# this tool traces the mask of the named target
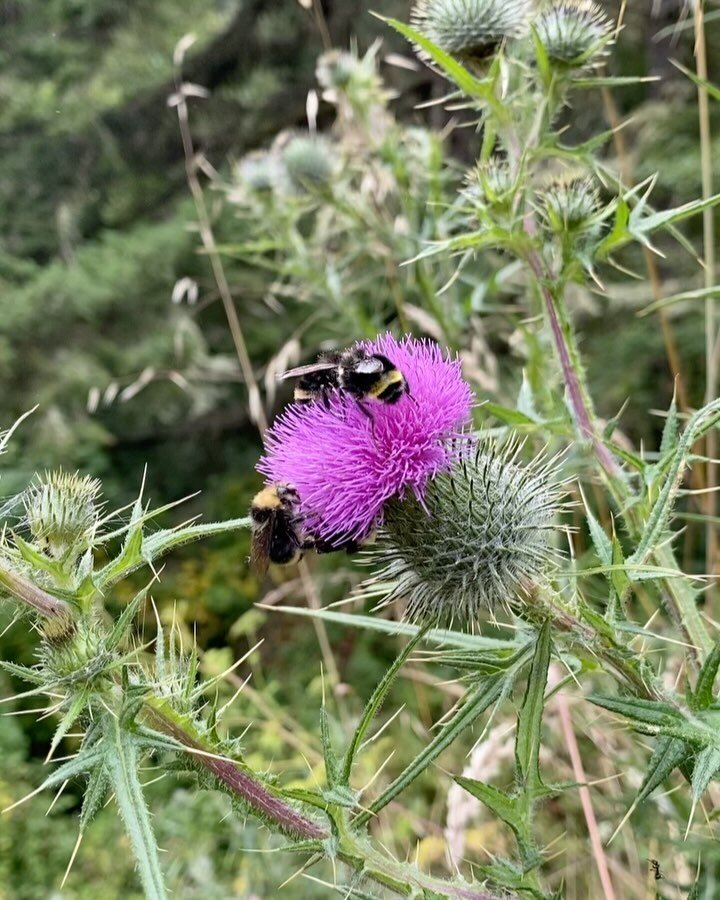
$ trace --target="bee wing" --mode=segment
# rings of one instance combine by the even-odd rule
[[[282,380],[299,377],[316,372],[329,370],[337,368],[337,363],[331,362],[319,362],[314,364],[294,368],[290,370],[280,373],[276,376],[278,380]]]
[[[271,538],[271,530],[270,523],[266,523],[263,527],[254,528],[252,532],[250,556],[250,566],[252,571],[259,575],[263,575],[267,572],[269,565],[269,554]]]
[[[371,356],[360,360],[353,366],[353,371],[360,374],[375,374],[384,371],[384,364],[379,358]]]

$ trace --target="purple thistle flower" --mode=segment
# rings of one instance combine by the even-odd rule
[[[298,490],[306,529],[315,536],[338,544],[350,539],[363,539],[382,519],[383,504],[391,497],[404,495],[409,489],[421,502],[429,479],[450,469],[461,451],[456,438],[462,438],[462,429],[468,422],[473,400],[472,390],[462,377],[460,360],[446,358],[437,344],[409,337],[399,340],[388,334],[358,345],[364,352],[387,356],[404,375],[410,392],[392,405],[375,402],[364,404],[370,418],[354,398],[339,392],[330,395],[328,403],[316,402],[302,406],[290,405],[267,433],[266,452],[256,467],[273,482],[288,482]]]

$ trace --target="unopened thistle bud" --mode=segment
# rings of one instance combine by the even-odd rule
[[[281,160],[289,188],[297,192],[301,192],[313,187],[320,187],[330,182],[335,168],[330,147],[327,141],[320,136],[308,134],[298,134],[275,143],[280,146]]]
[[[42,659],[46,670],[57,677],[69,679],[78,678],[89,678],[101,673],[108,663],[109,655],[104,651],[103,640],[97,624],[89,620],[79,619],[75,622],[67,619],[44,625],[43,634],[45,641],[41,651]]]
[[[411,22],[414,28],[445,52],[472,68],[481,68],[506,40],[521,37],[526,33],[533,8],[533,0],[418,0],[411,13]],[[417,48],[418,55],[426,62],[430,61],[428,54],[421,48]]]
[[[592,64],[601,58],[610,42],[612,24],[598,5],[590,0],[553,0],[539,15],[533,25],[550,61],[557,66],[566,69],[581,68]]]
[[[99,481],[88,476],[59,471],[46,474],[29,487],[24,496],[24,503],[27,525],[35,542],[52,557],[60,559],[71,551],[80,554],[91,544],[99,518],[100,510],[98,502],[101,486]]]
[[[277,179],[278,163],[274,156],[264,151],[253,151],[242,158],[237,166],[237,174],[241,182],[251,190],[256,191],[267,191],[272,189]]]
[[[591,178],[587,175],[570,173],[556,178],[549,182],[540,194],[541,210],[550,227],[557,232],[574,232],[594,230],[598,224],[597,216],[599,205],[599,193]]]
[[[477,165],[466,175],[463,193],[472,206],[483,208],[499,209],[510,205],[515,192],[515,181],[507,163],[502,160],[490,160],[489,162]]]
[[[503,449],[482,441],[470,457],[460,461],[451,472],[440,475],[430,482],[422,502],[411,496],[387,504],[380,540],[368,556],[382,567],[372,582],[391,582],[394,586],[382,605],[401,599],[406,603],[406,618],[421,624],[446,625],[456,622],[473,627],[485,612],[526,601],[535,588],[543,584],[558,554],[552,543],[564,492],[562,484],[558,482],[555,461],[540,457],[525,466],[516,461],[520,448],[512,445]]]

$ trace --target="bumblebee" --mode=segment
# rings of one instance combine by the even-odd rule
[[[301,529],[302,519],[299,513],[299,496],[295,488],[286,483],[276,483],[266,487],[255,496],[250,507],[251,531],[251,548],[250,563],[253,570],[262,575],[267,571],[270,561],[279,565],[287,565],[300,560],[306,547],[302,539]]]
[[[372,400],[390,404],[398,402],[408,391],[407,381],[403,375],[388,358],[380,354],[369,354],[357,348],[352,348],[341,352],[336,351],[320,354],[316,363],[292,369],[277,376],[281,379],[298,378],[294,393],[294,401],[301,404],[326,399],[335,390],[343,391],[359,401]]]

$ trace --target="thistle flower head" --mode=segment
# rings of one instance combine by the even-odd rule
[[[487,207],[496,208],[504,206],[512,199],[515,189],[515,180],[506,161],[499,159],[492,159],[486,163],[476,165],[465,177],[465,187],[462,192],[474,207]]]
[[[414,28],[448,54],[473,67],[480,66],[493,55],[505,40],[524,36],[533,10],[533,0],[417,0],[411,14],[411,22]],[[418,55],[425,61],[430,61],[427,53],[421,48],[417,48]]]
[[[288,189],[301,193],[309,188],[322,186],[331,180],[335,169],[332,153],[329,143],[320,136],[308,133],[289,134],[285,133],[278,136],[273,148],[280,153],[280,159]]]
[[[388,504],[379,540],[369,557],[383,566],[374,580],[395,583],[383,606],[401,598],[406,602],[406,617],[419,623],[448,624],[456,621],[473,626],[483,612],[527,597],[546,577],[556,553],[551,544],[556,515],[562,506],[563,486],[558,483],[555,462],[541,456],[525,466],[517,461],[520,447],[512,444],[502,449],[483,441],[478,444],[473,455],[457,462],[452,471],[439,475],[427,487],[422,505],[413,498]]]
[[[45,474],[27,489],[23,499],[28,527],[35,541],[53,557],[60,559],[72,550],[83,552],[91,542],[99,518],[100,510],[98,502],[101,486],[99,481],[88,476],[58,471]]]
[[[410,391],[392,405],[369,401],[363,405],[351,396],[335,392],[326,403],[318,401],[301,407],[292,405],[267,433],[266,453],[257,468],[273,482],[290,482],[300,493],[300,507],[308,532],[334,543],[365,537],[382,518],[383,505],[389,498],[411,494],[421,500],[430,478],[449,469],[461,451],[461,430],[468,421],[473,398],[469,385],[463,380],[459,360],[448,359],[434,343],[407,337],[399,341],[389,334],[359,345],[365,352],[384,355],[403,373]]]
[[[556,231],[583,231],[593,227],[595,218],[599,205],[599,193],[592,179],[583,173],[571,173],[558,176],[549,182],[540,194],[540,200],[543,213],[550,227]]]
[[[590,0],[555,0],[542,10],[533,23],[539,39],[552,63],[563,68],[580,68],[592,63],[602,56],[609,41],[612,24],[598,5]]]

